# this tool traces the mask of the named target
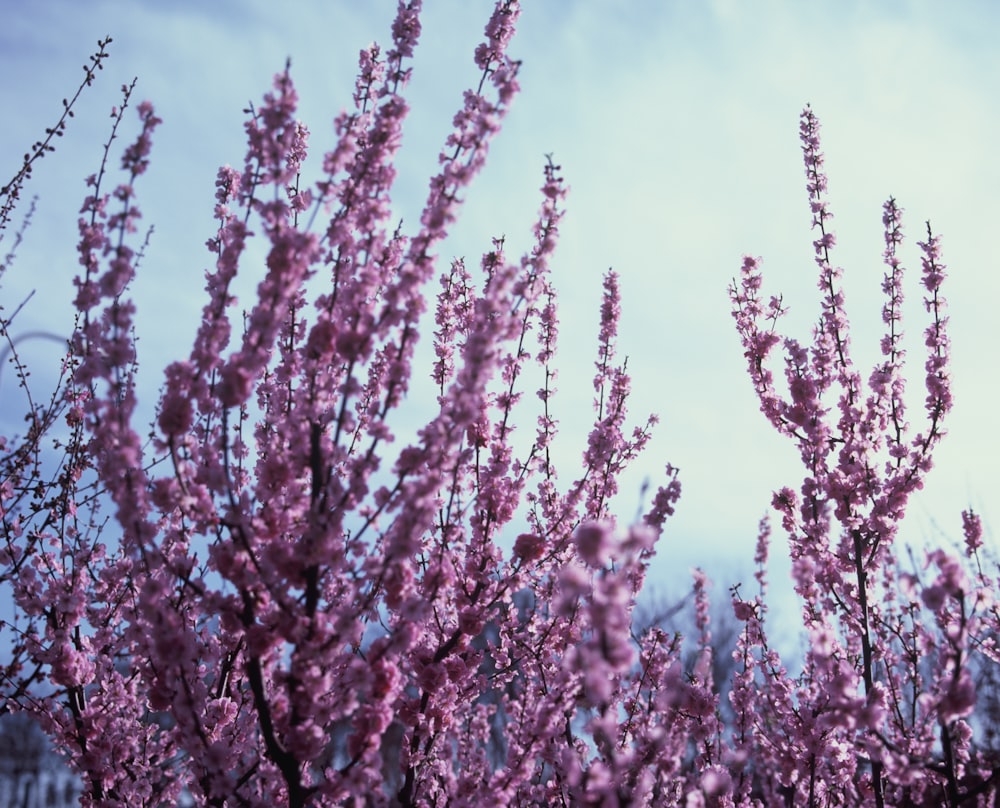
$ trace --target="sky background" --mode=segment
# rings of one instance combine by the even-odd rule
[[[943,238],[952,333],[955,406],[926,488],[913,500],[903,538],[960,540],[960,511],[970,505],[983,515],[991,542],[1000,523],[997,420],[1000,274],[994,242],[1000,217],[1000,163],[997,158],[1000,8],[992,2],[879,2],[538,0],[526,2],[511,53],[522,61],[521,91],[441,259],[463,254],[474,264],[493,235],[505,234],[512,256],[529,246],[545,154],[553,153],[571,188],[553,273],[561,296],[559,408],[568,483],[586,436],[602,276],[609,266],[620,272],[624,315],[619,344],[633,377],[632,415],[660,414],[661,422],[646,454],[624,480],[618,509],[627,518],[635,513],[643,479],[659,482],[666,461],[680,467],[684,495],[660,545],[652,582],[661,591],[679,591],[690,566],[700,564],[717,577],[717,599],[736,580],[749,578],[757,526],[775,489],[802,481],[794,446],[772,430],[758,410],[730,312],[727,287],[747,253],[764,257],[766,291],[782,294],[791,309],[784,326],[805,340],[819,311],[798,132],[798,114],[810,102],[822,123],[839,264],[843,268],[856,357],[864,369],[877,359],[881,325],[881,204],[893,194],[904,209],[912,389],[911,419],[917,421],[922,400],[922,328],[916,242],[928,218]],[[0,0],[0,174],[14,175],[21,154],[59,115],[59,100],[74,91],[97,38],[113,35],[107,67],[83,99],[57,151],[39,164],[26,195],[41,195],[34,223],[2,290],[8,313],[32,288],[38,292],[16,321],[19,329],[66,332],[76,265],[75,223],[87,175],[96,172],[121,84],[138,75],[137,99],[150,98],[164,123],[155,135],[152,167],[139,186],[140,207],[155,230],[135,291],[147,405],[152,406],[162,364],[188,351],[201,308],[216,168],[243,162],[243,107],[258,100],[289,56],[315,155],[330,147],[333,117],[350,102],[358,51],[372,40],[387,43],[395,2],[222,0],[161,3],[115,0]],[[484,0],[427,0],[395,201],[405,222],[414,223],[463,90],[478,78],[471,58],[492,5]],[[37,340],[24,348],[40,380],[59,348]],[[17,391],[6,373],[0,386],[4,425],[21,409]],[[785,544],[776,531],[773,556],[780,557]]]

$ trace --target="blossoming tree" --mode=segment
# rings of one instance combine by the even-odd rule
[[[782,397],[767,363],[771,351],[782,341],[774,328],[783,311],[781,298],[763,299],[759,259],[745,258],[740,279],[730,287],[735,317],[762,411],[776,429],[796,442],[807,474],[799,491],[783,487],[772,502],[788,536],[793,576],[809,644],[802,675],[792,679],[768,644],[761,621],[766,607],[761,596],[749,601],[735,593],[734,606],[747,627],[737,653],[744,668],[734,684],[740,742],[763,775],[765,793],[805,804],[956,804],[994,786],[995,770],[978,766],[970,753],[971,727],[967,721],[976,703],[968,655],[979,651],[996,660],[992,639],[998,617],[991,593],[995,584],[979,562],[982,528],[973,511],[962,514],[967,557],[976,562],[970,579],[958,559],[938,549],[927,558],[933,582],[924,586],[914,573],[897,574],[900,568],[896,535],[910,495],[922,486],[951,401],[940,241],[927,225],[926,241],[920,242],[924,303],[930,321],[925,330],[925,427],[914,435],[906,410],[902,323],[903,281],[901,212],[894,198],[884,204],[885,252],[882,357],[865,379],[852,358],[840,269],[830,261],[833,244],[817,118],[807,107],[800,128],[823,306],[810,347],[784,338],[786,395]],[[764,524],[759,538],[758,561],[765,558],[769,527]]]
[[[912,437],[904,417],[899,210],[886,204],[885,358],[865,384],[851,361],[814,116],[803,114],[803,138],[825,307],[811,349],[787,339],[786,398],[767,367],[781,302],[762,302],[758,261],[748,259],[731,295],[752,378],[769,421],[799,444],[809,475],[799,493],[785,488],[774,497],[791,545],[809,650],[801,676],[791,676],[767,643],[764,594],[767,526],[758,545],[760,596],[732,599],[743,628],[732,691],[734,725],[725,727],[712,680],[712,635],[705,575],[694,576],[694,662],[686,665],[681,639],[656,628],[634,635],[631,616],[656,540],[680,493],[672,466],[641,522],[617,525],[611,506],[621,472],[646,444],[655,418],[628,426],[629,376],[614,352],[620,307],[616,274],[605,276],[594,377],[594,418],[579,468],[560,478],[554,468],[556,303],[548,272],[566,196],[558,164],[546,161],[532,248],[516,260],[496,238],[473,271],[461,259],[442,267],[437,254],[518,88],[517,63],[506,53],[520,9],[516,0],[498,1],[474,56],[479,77],[454,119],[415,234],[394,223],[392,195],[412,58],[420,32],[420,1],[400,2],[389,50],[362,50],[352,108],[339,116],[316,183],[305,180],[310,133],[295,117],[297,96],[287,67],[248,118],[245,163],[219,170],[202,320],[189,353],[165,369],[152,435],[138,423],[134,305],[127,293],[143,251],[137,192],[159,120],[148,101],[136,105],[141,131],[122,156],[123,180],[111,190],[110,147],[133,104],[129,85],[81,215],[75,322],[58,390],[47,403],[30,400],[26,434],[0,437],[0,581],[13,595],[18,617],[1,625],[11,655],[0,673],[1,709],[31,712],[82,777],[84,805],[170,806],[184,793],[204,805],[760,805],[951,804],[992,794],[995,776],[972,741],[970,653],[995,654],[987,638],[997,625],[987,573],[940,552],[931,555],[933,582],[896,574],[894,538],[908,495],[922,483],[950,403],[938,240],[922,244],[928,310],[927,429]],[[408,446],[393,447],[415,374],[428,373],[436,391],[435,410]],[[256,295],[241,320],[234,318],[236,273],[259,272]],[[34,151],[4,192],[4,227],[29,173]],[[419,332],[433,331],[433,365],[418,368],[413,350]],[[965,522],[969,559],[977,559],[981,528],[971,512]],[[24,389],[28,380],[5,314],[2,330]],[[105,54],[103,42],[84,83],[91,82]],[[534,434],[514,434],[530,418]]]

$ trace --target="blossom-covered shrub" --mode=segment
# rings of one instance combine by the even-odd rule
[[[749,258],[731,292],[752,378],[769,421],[798,444],[808,473],[802,487],[776,492],[774,506],[788,535],[810,651],[794,676],[767,643],[765,599],[769,525],[762,522],[757,550],[759,594],[748,598],[734,587],[733,608],[741,627],[728,711],[719,703],[706,575],[694,574],[694,633],[688,642],[656,625],[638,633],[631,618],[652,552],[681,491],[672,465],[639,524],[618,524],[611,506],[622,470],[646,446],[655,418],[629,425],[629,378],[615,351],[621,308],[616,274],[605,275],[593,385],[594,424],[580,440],[580,467],[555,469],[557,306],[549,272],[566,194],[559,166],[547,159],[531,249],[516,259],[496,237],[475,269],[437,255],[517,90],[517,62],[507,54],[520,8],[515,0],[498,1],[473,58],[480,77],[455,116],[415,233],[395,223],[392,197],[412,59],[420,31],[420,2],[399,4],[390,47],[362,50],[352,107],[335,120],[335,139],[316,160],[287,66],[246,122],[246,160],[219,169],[202,319],[189,353],[166,366],[152,430],[140,423],[132,280],[145,247],[137,196],[159,120],[150,102],[138,103],[139,133],[121,155],[122,180],[112,188],[111,147],[134,104],[128,85],[80,215],[74,325],[56,394],[30,406],[25,434],[0,436],[0,582],[13,597],[17,617],[0,625],[9,655],[0,671],[0,709],[32,713],[82,778],[84,805],[170,806],[185,797],[206,805],[836,805],[949,804],[993,798],[995,775],[974,740],[975,674],[995,653],[997,614],[989,595],[994,580],[980,563],[981,528],[974,513],[965,514],[966,559],[935,550],[925,569],[901,573],[894,538],[909,495],[923,482],[950,403],[940,247],[931,232],[921,246],[927,311],[926,428],[914,436],[904,416],[899,209],[887,202],[884,358],[865,381],[852,361],[814,115],[804,112],[802,132],[824,305],[812,346],[786,339],[785,391],[768,367],[781,300],[762,301],[759,262]],[[393,439],[412,428],[406,394],[424,373],[437,391],[432,414],[401,447]],[[3,192],[7,222],[43,140]],[[260,279],[242,318],[233,291],[238,273]],[[5,311],[2,332],[24,390],[29,380]],[[420,367],[414,351],[419,334],[434,340],[430,367]],[[85,85],[106,55],[103,41]]]
[[[995,772],[978,766],[968,720],[976,702],[969,656],[983,652],[996,657],[987,636],[997,617],[992,595],[996,581],[980,565],[981,525],[972,511],[962,514],[967,554],[977,572],[969,576],[959,558],[937,549],[928,555],[923,577],[901,571],[896,535],[910,495],[922,486],[952,403],[940,243],[927,223],[925,241],[919,242],[924,306],[930,321],[924,330],[924,428],[915,432],[907,414],[902,323],[903,281],[901,210],[892,198],[882,208],[885,234],[881,358],[865,378],[853,360],[840,271],[831,260],[834,237],[816,115],[806,107],[800,129],[823,307],[810,346],[777,335],[776,324],[784,311],[781,298],[762,296],[760,259],[745,257],[740,279],[731,286],[733,311],[762,411],[775,428],[797,444],[806,474],[799,491],[786,487],[774,494],[773,506],[788,537],[794,583],[802,605],[802,623],[809,643],[801,674],[791,677],[765,636],[763,592],[751,601],[734,592],[734,609],[746,626],[737,653],[741,666],[732,695],[738,713],[739,747],[753,765],[754,781],[769,801],[790,800],[795,804],[954,805],[994,787]],[[784,392],[780,390],[767,359],[779,343],[785,349]],[[770,526],[762,524],[757,562],[766,558]]]

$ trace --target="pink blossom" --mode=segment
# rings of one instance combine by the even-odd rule
[[[962,669],[952,680],[944,696],[938,704],[938,713],[942,722],[947,723],[969,716],[972,712],[976,704],[976,689],[971,674],[967,669]]]
[[[543,540],[534,534],[522,533],[516,538],[513,549],[514,555],[525,563],[529,563],[542,557],[545,548]]]
[[[582,560],[592,567],[601,567],[608,563],[615,548],[615,542],[612,529],[608,525],[594,522],[589,522],[580,526],[575,533],[576,546]]]
[[[754,605],[746,601],[738,600],[734,599],[732,603],[736,619],[742,622],[745,622],[754,618],[755,616]]]
[[[982,526],[980,516],[970,509],[962,512],[963,532],[965,539],[967,556],[972,557],[982,546]]]

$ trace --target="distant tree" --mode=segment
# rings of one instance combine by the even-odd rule
[[[7,714],[0,719],[0,788],[10,808],[32,808],[39,798],[40,776],[50,751],[48,740],[32,717],[23,713]]]

